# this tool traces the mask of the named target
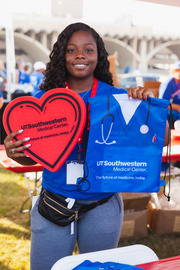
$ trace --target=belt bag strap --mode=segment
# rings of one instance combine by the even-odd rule
[[[107,198],[102,199],[96,202],[90,204],[82,205],[82,206],[79,211],[80,215],[82,213],[84,213],[94,208],[107,202],[111,197],[107,197]]]
[[[42,189],[38,206],[38,210],[39,212],[43,217],[56,224],[63,227],[68,225],[72,222],[76,220],[84,213],[108,201],[109,197],[90,204],[86,204],[84,205],[77,202],[76,201],[71,209],[67,208],[67,206],[66,197],[56,194],[53,193],[45,189]]]

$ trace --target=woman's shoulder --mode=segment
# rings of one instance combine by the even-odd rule
[[[114,86],[112,86],[102,81],[98,80],[98,89],[97,94],[100,95],[105,95],[116,94],[120,94],[127,93],[127,90],[122,88],[118,88]]]
[[[46,92],[47,91],[41,90],[37,92],[35,92],[37,93],[33,96],[40,99]]]

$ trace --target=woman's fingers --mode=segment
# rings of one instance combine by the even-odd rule
[[[139,92],[140,87],[132,87],[134,88],[129,88],[128,91],[128,96],[131,98],[138,98],[137,93],[138,90]]]
[[[4,145],[6,150],[7,156],[11,158],[14,158],[23,157],[27,155],[23,153],[23,150],[25,150],[31,146],[31,144],[27,143],[28,144],[23,144],[27,142],[30,140],[30,137],[27,137],[20,140],[15,141],[14,139],[17,135],[22,133],[24,131],[22,130],[18,130],[20,131],[16,131],[9,134],[4,141]]]
[[[20,146],[18,147],[14,145],[14,146],[12,145],[13,148],[10,148],[9,151],[10,155],[14,157],[20,157],[25,156],[27,155],[23,153],[23,149],[24,150],[28,149],[31,145],[32,144],[25,144],[27,145]]]
[[[136,87],[132,88],[129,88],[128,91],[128,95],[130,99],[135,98],[137,98],[141,100],[147,100],[147,97],[155,97],[153,93],[150,89],[142,87]]]

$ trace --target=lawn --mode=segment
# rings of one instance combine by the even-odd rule
[[[27,199],[28,193],[24,176],[21,174],[17,174],[5,171],[1,167],[0,172],[0,270],[17,270],[29,270],[29,262],[30,240],[30,220],[29,213],[24,213],[20,212],[21,207],[23,202]],[[27,207],[30,207],[30,202],[27,202]]]
[[[29,212],[24,213],[20,212],[23,203],[28,197],[28,192],[24,176],[21,174],[17,174],[7,171],[0,167],[0,270],[29,270],[30,268],[29,264],[30,242],[30,219]],[[158,236],[153,234],[149,232],[147,237],[142,239],[134,240],[126,240],[120,241],[119,246],[126,246],[132,244],[143,244],[148,246],[154,250],[160,259],[163,258],[172,257],[180,254],[180,237],[174,236]],[[30,200],[23,206],[27,210],[30,206]]]

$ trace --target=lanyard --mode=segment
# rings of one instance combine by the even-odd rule
[[[78,140],[78,160],[79,164],[81,160],[81,154],[83,151],[82,145],[83,137],[83,133],[80,138]],[[94,80],[93,86],[92,88],[90,97],[94,97],[96,94],[98,85],[98,81],[95,77]],[[90,104],[88,104],[87,115],[87,130],[89,130],[90,126]],[[65,84],[65,88],[70,89],[68,84],[66,80]]]

